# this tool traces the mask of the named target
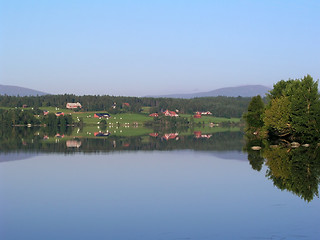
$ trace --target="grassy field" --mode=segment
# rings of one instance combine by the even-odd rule
[[[131,124],[137,125],[141,125],[145,122],[153,119],[146,114],[128,113],[122,113],[120,114],[113,114],[109,119],[105,119],[107,121],[107,125],[111,125],[115,126],[122,125],[133,125]],[[82,118],[85,124],[94,125],[98,124],[100,121],[104,119],[104,118],[98,119],[100,118],[94,118],[94,113],[99,113],[97,112],[84,112],[86,113],[81,112],[77,112],[72,114],[74,120],[78,120],[78,119]]]
[[[200,118],[194,118],[194,122],[197,123],[202,123],[204,122],[205,124],[214,123],[231,122],[236,122],[234,123],[240,122],[240,118],[228,118],[209,116],[211,115],[207,116],[203,116]],[[193,117],[193,115],[187,114],[181,114],[178,116],[183,117],[190,119],[190,117]]]
[[[96,132],[100,132],[98,131],[105,132],[109,132],[111,135],[116,136],[128,136],[126,137],[134,136],[138,136],[147,135],[152,132],[152,129],[150,129],[142,127],[136,127],[124,126],[120,127],[110,126],[106,126],[106,128],[105,129],[97,125],[96,126],[92,125],[88,125],[90,126],[87,126],[81,130],[77,128],[74,129],[73,133],[73,137],[95,137],[94,134]]]
[[[111,114],[111,118],[107,119],[107,127],[119,127],[124,125],[128,125],[132,126],[134,125],[141,126],[144,122],[154,120],[149,115],[148,111],[149,107],[143,107],[144,111],[141,113],[131,113]],[[78,122],[81,118],[86,125],[97,125],[103,119],[94,118],[94,113],[103,113],[103,111],[89,112],[75,112],[71,110],[63,108],[60,109],[55,107],[41,107],[39,109],[48,111],[52,113],[63,112],[66,114],[71,114],[74,120]],[[233,122],[237,123],[240,122],[240,118],[226,118],[210,116],[203,116],[200,118],[193,118],[193,115],[189,114],[180,114],[180,117],[184,117],[189,119],[189,121],[192,117],[195,123],[201,123],[205,125],[209,125],[211,123]],[[2,107],[2,109],[9,109],[11,108],[6,108]],[[32,109],[30,108],[25,108],[25,110]],[[18,108],[21,109],[23,108]]]
[[[123,113],[121,114],[115,114],[110,116],[112,117],[108,119],[107,122],[108,125],[119,125],[130,124],[130,125],[135,123],[141,126],[144,122],[148,121],[153,120],[153,118],[148,116],[148,114],[140,113],[141,114],[135,113]],[[240,118],[225,118],[210,116],[204,116],[200,119],[194,118],[194,122],[197,123],[202,123],[206,124],[215,123],[229,122],[233,122],[237,123],[240,122]],[[77,112],[79,113],[73,113],[72,116],[73,116],[75,120],[82,118],[85,123],[88,124],[98,124],[102,119],[97,118],[93,118],[93,116],[95,112],[89,112],[83,113]],[[194,115],[182,114],[181,113],[180,117],[184,117],[189,119]]]

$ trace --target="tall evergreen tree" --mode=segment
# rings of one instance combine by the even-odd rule
[[[251,128],[255,129],[262,128],[264,123],[263,124],[263,120],[262,116],[264,112],[264,104],[260,95],[256,95],[258,96],[253,97],[248,107],[248,112],[243,115],[244,119],[245,119],[247,124],[247,128]]]

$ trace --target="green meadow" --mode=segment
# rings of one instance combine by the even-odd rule
[[[140,113],[129,113],[109,114],[111,115],[109,119],[103,118],[95,118],[94,113],[105,113],[104,111],[90,112],[76,112],[72,110],[53,107],[40,107],[40,110],[45,110],[52,113],[63,112],[66,114],[71,114],[75,122],[79,121],[83,121],[83,128],[73,128],[72,137],[84,137],[88,138],[94,137],[95,132],[108,132],[114,136],[145,136],[155,131],[151,128],[148,128],[143,125],[148,121],[153,121],[153,117],[149,117],[149,110],[147,107],[143,108],[144,111]],[[239,127],[228,128],[219,126],[220,123],[228,122],[239,123],[241,118],[225,118],[210,116],[203,116],[200,118],[193,118],[193,115],[189,114],[181,114],[178,116],[186,118],[190,121],[195,121],[193,127],[185,130],[177,130],[178,133],[182,135],[187,135],[194,134],[194,132],[201,132],[204,134],[212,134],[217,132],[234,131],[240,131]],[[106,124],[101,124],[102,119],[106,121]],[[1,108],[7,110],[10,108]],[[27,110],[33,108],[24,108]],[[69,136],[64,139],[70,138]]]

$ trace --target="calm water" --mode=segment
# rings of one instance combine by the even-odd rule
[[[308,202],[286,190],[282,191],[273,185],[272,181],[265,177],[267,168],[264,164],[261,171],[253,171],[245,153],[236,150],[222,151],[197,151],[184,149],[167,151],[122,151],[91,153],[76,152],[72,154],[55,153],[1,154],[1,158],[22,160],[0,162],[0,239],[8,240],[27,239],[34,240],[69,239],[112,239],[135,240],[146,239],[150,240],[177,239],[320,239],[320,202],[318,196]]]

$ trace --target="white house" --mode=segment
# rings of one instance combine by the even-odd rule
[[[66,106],[67,109],[72,109],[81,108],[82,107],[80,103],[78,102],[76,103],[67,103]]]

